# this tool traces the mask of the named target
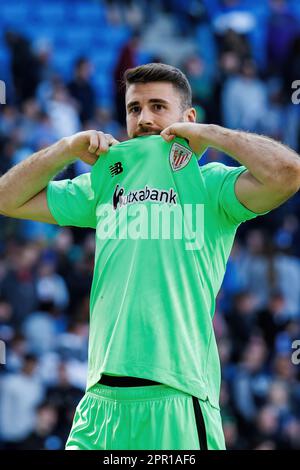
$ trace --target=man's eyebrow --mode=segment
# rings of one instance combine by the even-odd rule
[[[166,100],[159,98],[152,98],[154,99],[150,99],[149,102],[153,103],[157,103],[168,104],[170,103]]]
[[[138,105],[140,103],[137,101],[131,101],[133,102],[129,102],[127,105],[127,108],[131,108],[130,107]]]
[[[158,103],[168,105],[169,103],[169,102],[163,99],[159,98],[152,98],[154,99],[149,99],[149,102],[152,103]],[[139,101],[132,101],[127,104],[127,107],[128,109],[134,106],[136,106],[140,104]]]

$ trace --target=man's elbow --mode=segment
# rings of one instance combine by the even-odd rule
[[[300,188],[300,160],[298,164],[298,161],[291,170],[289,176],[288,180],[287,180],[286,184],[293,193],[294,194],[298,192]]]
[[[0,215],[2,215],[7,216],[7,212],[4,206],[5,205],[1,203],[1,197],[0,200]]]
[[[300,187],[300,161],[293,164],[288,165],[277,174],[279,175],[274,175],[274,179],[271,183],[271,187],[277,192],[291,196],[299,191]]]
[[[300,187],[300,156],[299,158],[299,163],[298,163],[296,172],[297,174],[297,181],[296,192],[299,191]]]
[[[4,209],[0,207],[0,215],[2,216],[9,217],[13,217],[12,213],[13,212],[6,209]]]

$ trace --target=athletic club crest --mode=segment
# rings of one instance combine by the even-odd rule
[[[173,170],[173,171],[177,171],[185,167],[189,162],[192,155],[192,151],[183,146],[178,143],[173,143],[172,148],[171,146],[169,157],[171,166]]]

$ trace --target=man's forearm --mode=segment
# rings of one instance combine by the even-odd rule
[[[46,187],[49,181],[65,167],[75,160],[69,154],[66,140],[62,139],[56,143],[32,155],[13,167],[0,178],[0,210],[6,211],[17,208],[21,206],[28,201]]]
[[[208,125],[205,134],[205,140],[207,140],[210,146],[226,153],[243,165],[247,167],[251,174],[260,182],[265,185],[276,188],[282,188],[283,185],[293,187],[296,189],[300,187],[300,159],[298,154],[286,146],[267,137],[249,133],[227,129],[216,125]]]

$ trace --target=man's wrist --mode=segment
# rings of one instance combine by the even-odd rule
[[[231,138],[234,131],[214,124],[205,124],[204,127],[200,129],[200,137],[204,140],[208,147],[212,147],[222,151],[226,145],[226,141]]]
[[[70,164],[78,159],[73,155],[70,147],[70,143],[69,139],[66,137],[61,139],[57,142],[58,147],[58,151],[61,156],[61,160],[66,164]]]

